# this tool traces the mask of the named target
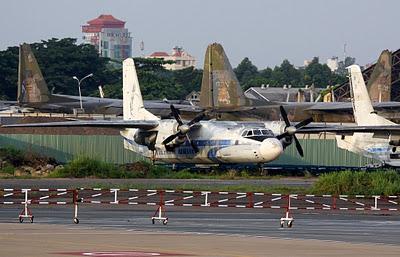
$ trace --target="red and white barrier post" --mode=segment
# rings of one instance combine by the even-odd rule
[[[286,223],[288,228],[291,228],[293,224],[294,219],[293,216],[290,215],[291,203],[291,195],[287,195],[288,203],[286,209],[286,211],[285,216],[280,219],[280,225],[283,229],[285,223]]]
[[[78,191],[76,188],[73,192],[73,198],[74,210],[74,214],[73,221],[75,224],[79,224],[78,213],[78,201],[79,203],[78,195]]]
[[[158,192],[160,195],[160,201],[159,206],[156,211],[152,218],[151,219],[153,224],[155,224],[155,221],[159,221],[163,223],[163,225],[167,225],[168,221],[168,217],[165,216],[166,210],[165,212],[164,200],[163,198],[164,192],[163,190],[159,190]],[[163,215],[164,213],[164,217]]]
[[[21,192],[24,193],[24,197],[25,197],[23,204],[24,204],[24,208],[19,215],[19,222],[22,223],[24,219],[25,218],[29,218],[30,222],[33,223],[34,216],[33,216],[31,211],[28,206],[28,205],[30,202],[30,200],[28,200],[28,192],[32,189],[21,189]]]

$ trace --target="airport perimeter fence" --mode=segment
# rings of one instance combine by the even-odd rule
[[[173,190],[133,189],[122,189],[80,188],[78,189],[0,189],[0,205],[23,205],[19,218],[20,222],[29,219],[32,223],[34,216],[28,206],[33,205],[73,205],[74,209],[73,222],[79,224],[78,213],[78,206],[93,205],[143,205],[156,207],[155,213],[151,219],[153,223],[158,220],[167,225],[168,219],[165,214],[166,208],[172,206],[209,208],[236,208],[259,209],[282,209],[286,216],[280,219],[284,221],[289,221],[288,228],[292,225],[293,218],[291,213],[295,210],[305,210],[369,212],[399,212],[400,195],[389,196],[339,195],[277,194],[250,192],[226,192]]]

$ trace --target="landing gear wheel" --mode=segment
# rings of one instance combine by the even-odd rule
[[[155,224],[155,220],[153,218],[152,220],[152,224]]]
[[[34,221],[34,216],[30,217],[30,223],[33,223]]]
[[[79,219],[78,218],[74,218],[73,220],[74,224],[79,224]]]
[[[22,223],[23,223],[23,218],[21,217],[19,217],[19,222]]]
[[[168,221],[166,218],[164,221],[163,219],[163,225],[167,225]]]
[[[289,228],[291,228],[293,224],[293,221],[288,221],[287,226]]]
[[[283,228],[284,226],[284,222],[282,220],[280,223],[280,227]]]

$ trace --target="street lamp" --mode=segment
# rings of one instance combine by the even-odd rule
[[[81,82],[87,78],[92,77],[93,75],[93,73],[91,73],[87,75],[81,79],[80,80],[75,76],[71,77],[75,80],[77,80],[78,84],[79,93],[80,103],[80,107],[81,111],[83,109],[82,102],[81,90],[80,86]]]

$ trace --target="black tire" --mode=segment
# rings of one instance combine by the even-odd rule
[[[23,223],[23,218],[19,217],[19,222],[22,223]]]
[[[163,225],[167,225],[168,221],[169,220],[163,220]]]
[[[289,221],[287,224],[287,227],[290,228],[292,227],[293,223],[293,221]]]
[[[78,218],[74,218],[73,220],[74,224],[79,224],[79,219]]]
[[[153,218],[152,220],[152,224],[155,224],[155,220]]]
[[[34,217],[33,215],[30,219],[30,223],[33,223],[34,221]]]

